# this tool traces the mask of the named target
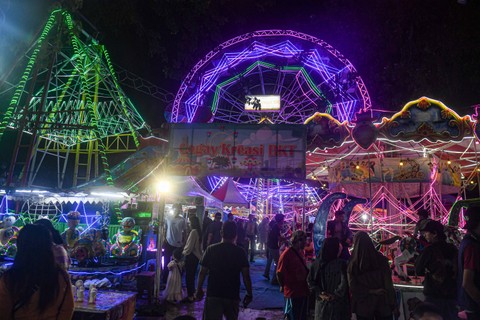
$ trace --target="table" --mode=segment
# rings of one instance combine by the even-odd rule
[[[75,306],[73,320],[131,320],[134,316],[136,300],[136,293],[132,292],[112,291],[98,291],[97,294],[96,304],[88,304],[88,289],[85,292],[85,298],[83,302],[75,302]]]

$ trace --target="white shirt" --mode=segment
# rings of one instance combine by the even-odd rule
[[[191,253],[192,253],[200,260],[202,256],[201,243],[198,231],[194,228],[189,234],[186,244],[183,251],[183,255],[185,256]]]
[[[186,232],[186,223],[184,218],[180,216],[174,216],[174,217],[166,219],[166,227],[167,225],[166,238],[167,242],[172,246],[177,247],[181,247],[184,245],[183,240],[183,232]]]

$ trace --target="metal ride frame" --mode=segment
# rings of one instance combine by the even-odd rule
[[[310,35],[290,30],[262,30],[238,36],[219,45],[196,64],[183,81],[173,103],[170,122],[190,122],[277,123],[302,123],[315,112],[327,112],[343,120],[350,120],[359,109],[370,110],[371,102],[365,84],[350,61],[326,42]],[[318,193],[316,189],[299,182],[270,179],[237,179],[237,186],[249,202],[257,204],[257,212],[270,212],[277,211],[289,214],[295,212],[307,210],[313,212],[316,204],[320,201],[324,191]],[[273,94],[281,96],[282,110],[277,113],[247,112],[244,107],[244,98],[246,94]],[[227,178],[208,177],[205,185],[208,190],[216,190]]]
[[[48,186],[47,180],[57,182],[50,187],[59,189],[77,186],[81,182],[86,182],[104,173],[108,184],[112,184],[109,159],[110,154],[136,151],[139,145],[137,131],[143,129],[150,131],[147,125],[120,87],[108,53],[104,47],[75,24],[71,15],[63,9],[54,9],[50,15],[41,34],[25,55],[26,63],[24,71],[18,79],[14,92],[0,126],[0,138],[4,137],[8,129],[16,131],[16,142],[8,170],[6,186]],[[38,176],[48,170],[50,174],[47,179]],[[73,171],[69,163],[74,160]],[[67,172],[73,174],[67,178]],[[54,171],[56,179],[52,179]]]

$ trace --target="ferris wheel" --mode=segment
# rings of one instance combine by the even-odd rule
[[[353,65],[338,51],[322,40],[306,34],[289,30],[262,30],[238,36],[221,44],[199,61],[186,77],[176,95],[171,111],[170,122],[213,122],[258,123],[267,116],[272,123],[302,123],[316,112],[329,113],[340,121],[351,120],[357,111],[371,109],[371,102],[366,86]],[[274,95],[280,97],[280,109],[267,115],[263,112],[247,111],[245,105],[248,96],[263,96]]]
[[[327,113],[340,121],[351,120],[359,110],[366,111],[371,109],[370,97],[363,81],[350,61],[326,42],[310,35],[290,30],[263,30],[241,35],[219,45],[196,64],[183,81],[177,93],[171,108],[170,123],[205,123],[210,122],[233,123],[261,123],[265,121],[276,124],[301,124],[316,112]],[[302,188],[296,182],[275,180],[274,184],[259,179],[236,179],[238,187],[248,202],[265,201],[280,208],[279,212],[284,212],[283,207],[289,203],[297,203],[307,201],[314,206],[323,196],[308,186]],[[251,98],[262,98],[268,96],[278,97],[279,105],[276,111],[267,111],[256,108],[249,110],[246,106]],[[200,183],[212,192],[227,180],[223,177],[206,177]]]

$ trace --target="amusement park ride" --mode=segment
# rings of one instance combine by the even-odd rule
[[[354,66],[336,49],[316,37],[290,30],[262,30],[240,35],[219,45],[198,62],[183,80],[176,96],[150,90],[148,82],[138,88],[171,103],[166,114],[169,123],[272,124],[304,125],[307,131],[306,154],[306,179],[247,178],[233,177],[237,187],[259,216],[281,212],[296,219],[306,216],[315,217],[321,207],[326,220],[335,209],[347,206],[351,210],[350,223],[353,228],[392,234],[409,232],[417,218],[414,213],[421,208],[428,209],[433,217],[447,223],[449,209],[457,200],[466,198],[466,191],[479,187],[477,146],[480,138],[476,115],[460,116],[439,101],[424,97],[406,104],[400,111],[389,118],[375,118],[367,88]],[[130,200],[144,191],[143,179],[146,174],[161,175],[166,149],[146,149],[151,137],[151,129],[122,89],[122,85],[135,85],[131,74],[123,72],[120,80],[105,47],[78,26],[69,12],[59,8],[52,11],[41,34],[10,74],[11,78],[2,83],[3,118],[0,124],[0,139],[6,144],[11,141],[12,151],[3,155],[5,164],[1,214],[13,213],[31,220],[44,216],[65,222],[66,207],[83,212],[86,225],[98,223],[96,211],[107,216],[113,199],[86,193],[88,188],[100,184],[132,193],[119,198]],[[246,97],[278,96],[280,103],[277,110],[245,109]],[[212,176],[192,177],[211,194],[227,181],[227,177]],[[340,194],[327,209],[321,204],[333,194]],[[86,203],[101,203],[102,209],[85,210]],[[158,154],[150,155],[144,150],[157,150]],[[6,83],[16,83],[11,88],[5,89]],[[118,221],[122,214],[116,209]]]

